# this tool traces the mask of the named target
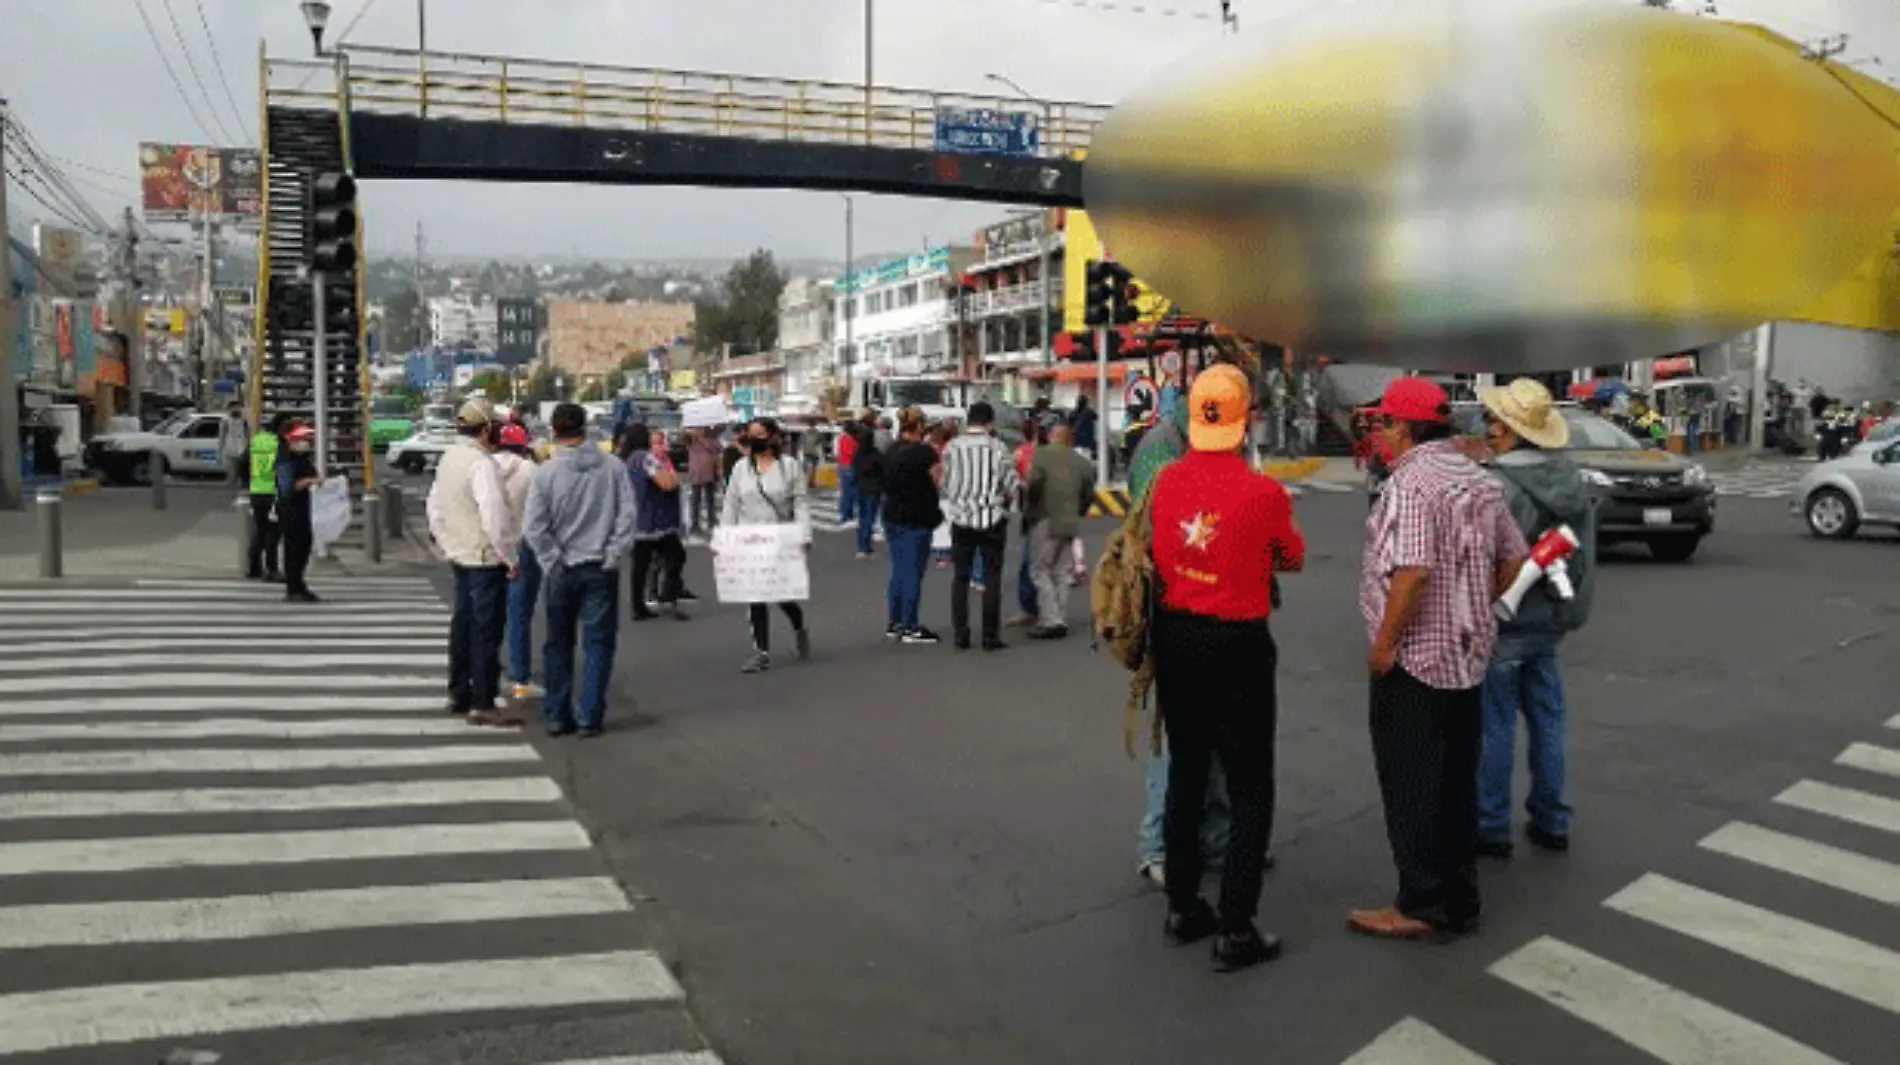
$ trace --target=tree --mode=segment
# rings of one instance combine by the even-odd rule
[[[490,400],[498,404],[511,403],[512,389],[508,375],[491,371],[477,375],[472,381],[469,389],[469,393],[480,392],[486,394]]]
[[[701,352],[714,352],[729,343],[735,352],[751,354],[772,350],[778,342],[778,301],[788,279],[768,250],[760,249],[731,266],[720,281],[717,292],[695,302],[694,343]]]
[[[524,402],[538,403],[557,400],[559,398],[557,384],[558,373],[553,366],[544,363],[535,367],[525,382],[523,394]]]

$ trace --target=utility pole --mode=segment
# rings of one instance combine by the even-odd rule
[[[134,214],[132,207],[126,207],[123,214],[127,243],[126,277],[127,281],[127,297],[130,308],[125,325],[128,349],[126,355],[127,361],[128,415],[134,418],[142,417],[142,395],[145,387],[144,314],[142,301],[140,297]]]
[[[841,193],[846,205],[846,271],[840,285],[845,338],[841,361],[845,395],[844,404],[849,409],[852,405],[851,386],[854,333],[854,321],[853,304],[855,299],[854,268],[854,201],[850,195]]]
[[[415,231],[413,274],[417,299],[416,310],[416,331],[418,342],[418,347],[426,350],[431,343],[429,318],[422,269],[425,248],[423,226],[422,222],[418,218]]]
[[[865,144],[872,144],[874,137],[873,41],[873,8],[874,0],[864,0],[864,11],[865,82],[864,86],[865,102]]]
[[[17,336],[11,241],[5,181],[0,175],[0,510],[18,510],[24,507],[18,382],[16,378]],[[4,148],[9,118],[6,99],[0,97],[0,164],[4,164]]]

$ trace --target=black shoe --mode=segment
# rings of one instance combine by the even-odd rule
[[[630,613],[630,618],[634,621],[641,621],[650,620],[658,616],[655,611],[643,607],[634,609]]]
[[[1283,942],[1276,936],[1262,933],[1251,927],[1240,933],[1223,933],[1215,941],[1212,951],[1213,968],[1219,972],[1234,972],[1273,960],[1281,954]]]
[[[981,645],[984,652],[996,652],[1008,649],[1008,644],[996,637],[984,638]]]
[[[811,653],[811,643],[808,629],[801,628],[794,631],[795,647],[795,655],[801,661],[809,660]]]
[[[1566,852],[1569,848],[1569,840],[1567,835],[1560,835],[1547,832],[1534,826],[1527,826],[1525,833],[1527,840],[1535,846],[1546,851],[1559,853]]]
[[[1220,920],[1206,900],[1196,899],[1192,907],[1186,913],[1170,911],[1164,925],[1164,934],[1174,946],[1195,943],[1219,932]]]
[[[895,624],[888,624],[885,633],[885,639],[894,642],[901,640],[906,630],[902,626]]]
[[[260,581],[264,579],[264,572],[261,570],[249,570],[245,576],[247,580],[256,581]]]
[[[1029,638],[1036,640],[1058,640],[1066,638],[1068,634],[1068,629],[1066,625],[1057,625],[1053,626],[1037,626],[1028,633]]]
[[[277,584],[281,584],[285,583],[285,578],[281,572],[275,570],[271,570],[266,572],[263,579],[266,583]]]
[[[1503,860],[1508,860],[1512,858],[1514,853],[1514,844],[1509,840],[1490,840],[1480,839],[1475,846],[1476,854],[1481,857]]]
[[[941,638],[932,631],[925,627],[920,626],[904,632],[901,637],[902,643],[914,645],[933,645],[941,643]]]
[[[546,730],[547,735],[552,738],[558,738],[571,735],[577,730],[573,723],[564,723],[555,725],[547,725]]]
[[[578,735],[580,739],[594,739],[599,738],[603,735],[604,729],[600,726],[589,726],[578,729]]]
[[[696,594],[689,590],[682,588],[678,593],[677,600],[683,602],[694,602],[699,601],[700,597]]]
[[[954,636],[953,645],[957,651],[967,651],[971,649],[972,645],[971,638],[967,635]]]
[[[323,601],[316,594],[307,589],[286,592],[285,600],[288,602],[315,603]]]

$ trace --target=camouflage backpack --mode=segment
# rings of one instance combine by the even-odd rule
[[[1153,664],[1148,650],[1154,568],[1152,557],[1152,523],[1148,496],[1143,496],[1106,540],[1091,579],[1090,592],[1093,636],[1123,667],[1133,672],[1124,718],[1124,741],[1130,757],[1136,756],[1134,742],[1145,697],[1153,681]],[[1158,712],[1151,722],[1150,749],[1159,754],[1162,723]]]

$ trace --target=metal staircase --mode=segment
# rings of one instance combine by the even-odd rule
[[[310,420],[315,414],[315,321],[311,282],[307,275],[310,247],[309,190],[317,173],[349,170],[338,111],[268,106],[264,152],[267,163],[265,272],[268,280],[261,312],[264,338],[253,374],[254,400],[265,424],[280,411]],[[329,438],[325,469],[359,479],[365,463],[366,417],[359,321],[359,266],[347,273],[326,278],[327,327],[325,341]]]

